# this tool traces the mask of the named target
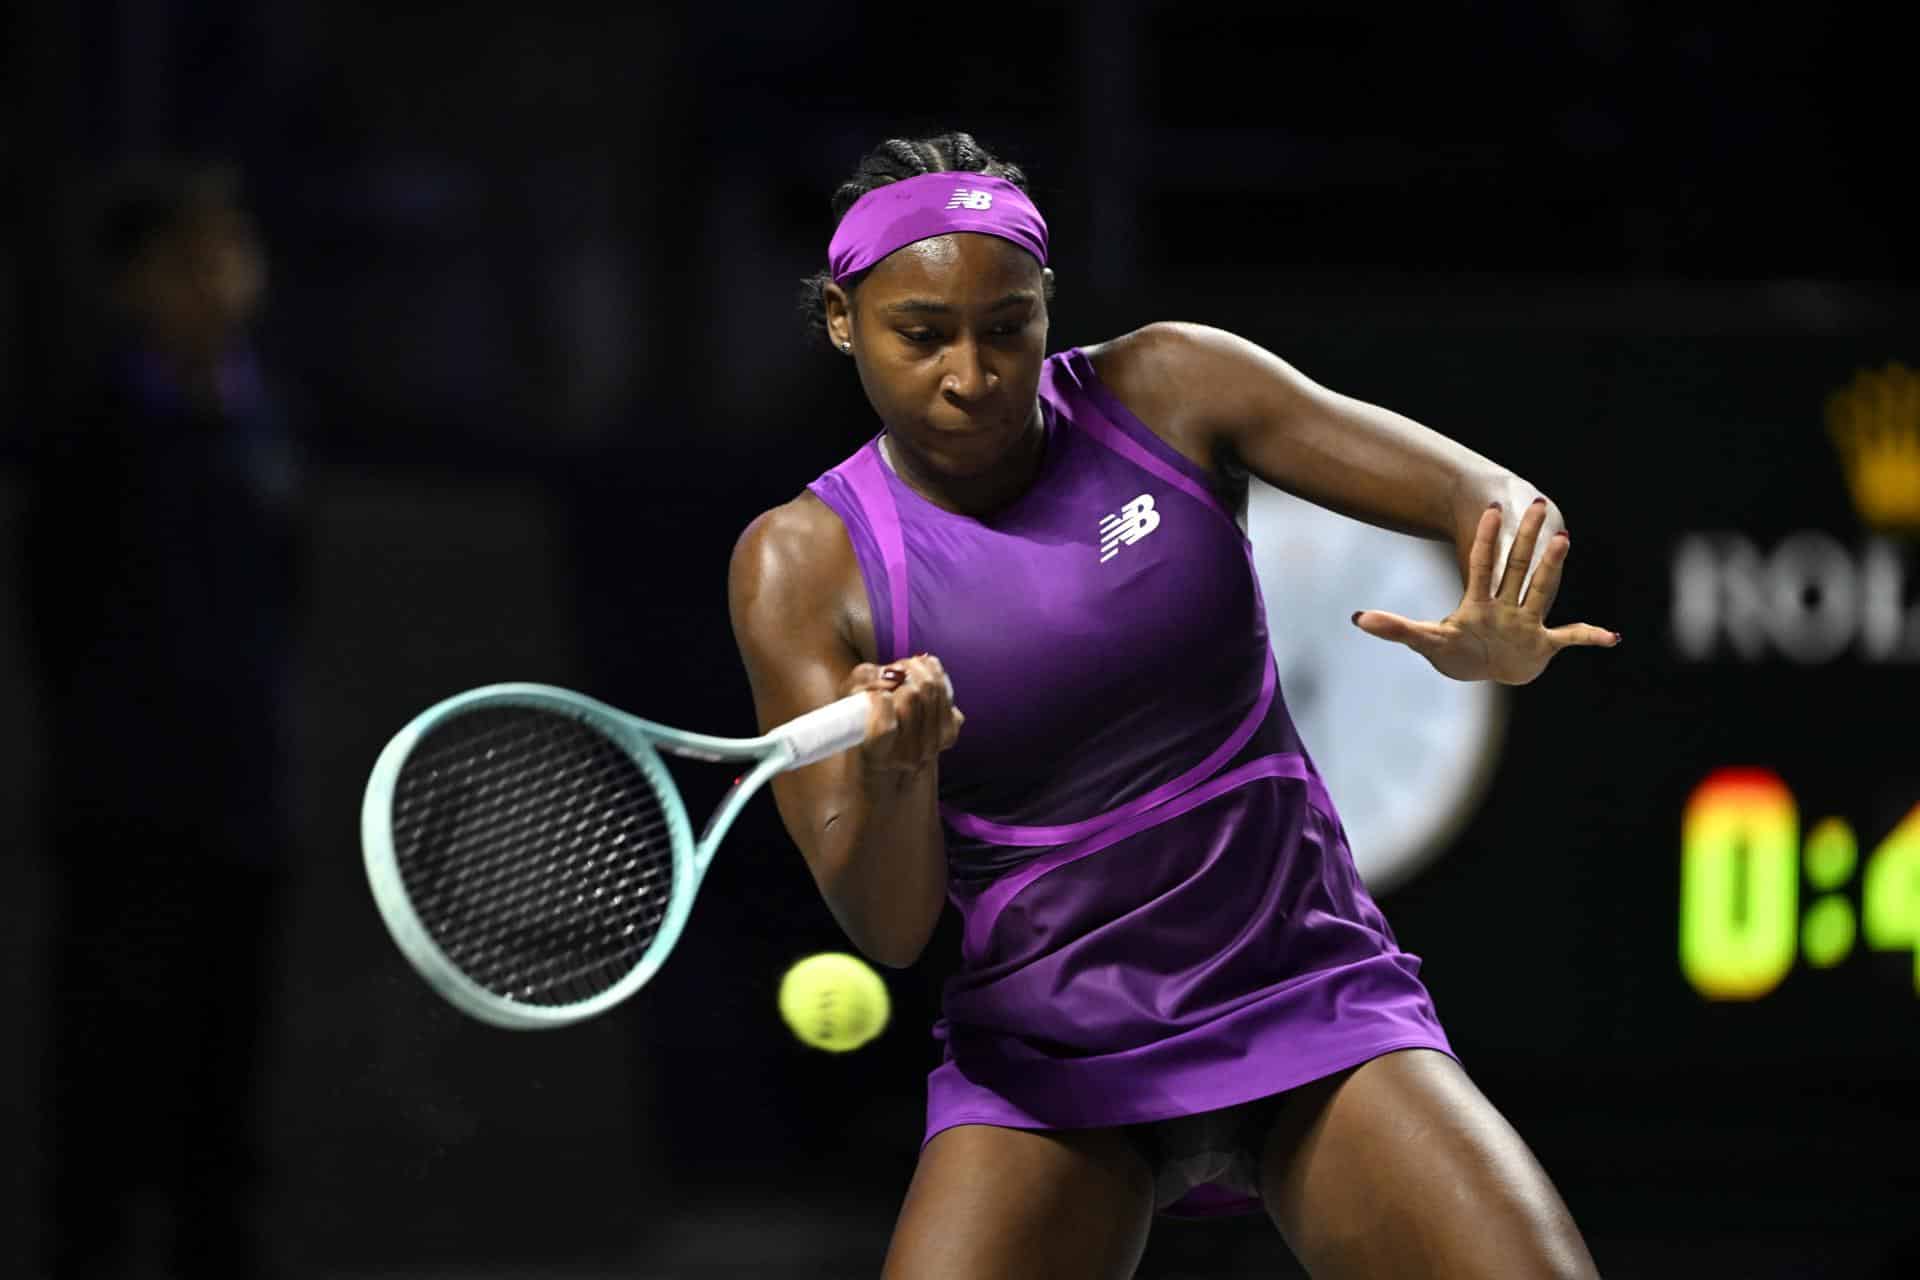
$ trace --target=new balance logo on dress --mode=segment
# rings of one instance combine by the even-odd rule
[[[973,210],[987,210],[993,206],[993,196],[989,191],[961,188],[955,190],[946,208],[950,210],[963,208]]]
[[[1100,562],[1104,563],[1117,555],[1121,546],[1136,543],[1159,526],[1160,518],[1151,495],[1142,494],[1124,505],[1118,514],[1109,514],[1100,522],[1101,548]]]

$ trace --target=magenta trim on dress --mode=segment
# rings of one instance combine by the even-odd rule
[[[1277,684],[1277,667],[1270,652],[1256,704],[1228,739],[1198,765],[1148,793],[1117,808],[1076,823],[1047,826],[1021,826],[1002,824],[941,806],[941,816],[956,832],[995,844],[1030,847],[1057,845],[1089,836],[1163,804],[1211,775],[1241,750],[1267,716]]]
[[[1200,483],[1176,470],[1129,437],[1104,422],[1088,417],[1075,424],[1103,445],[1144,469],[1158,476],[1199,500],[1230,521],[1234,519],[1214,494]]]
[[[1306,783],[1309,802],[1330,819],[1334,808],[1320,778],[1313,772],[1304,754],[1281,753],[1262,757],[1197,786],[1160,807],[1117,822],[1089,838],[1065,846],[1021,866],[988,885],[965,918],[962,955],[971,961],[982,955],[985,941],[1000,913],[1019,892],[1041,876],[1183,814],[1246,783],[1263,778],[1292,778]]]
[[[1209,484],[1206,471],[1178,451],[1134,413],[1103,383],[1083,349],[1075,348],[1065,353],[1062,369],[1109,420],[1094,418],[1075,419],[1075,423],[1101,444],[1198,499],[1230,523],[1244,542],[1246,536],[1233,512],[1227,508]]]
[[[888,468],[881,455],[878,436],[840,470],[861,505],[872,530],[885,568],[890,598],[887,615],[890,625],[890,647],[881,645],[876,635],[877,657],[884,664],[910,655],[908,625],[909,619],[906,562],[901,520],[887,481]],[[870,608],[880,604],[870,599]]]

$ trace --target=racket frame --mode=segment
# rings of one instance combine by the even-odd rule
[[[696,892],[722,839],[749,799],[776,774],[842,751],[864,739],[869,697],[858,693],[804,715],[756,738],[738,739],[693,733],[645,720],[573,691],[539,683],[515,682],[477,687],[446,699],[418,714],[385,745],[370,774],[361,809],[361,840],[366,871],[379,914],[402,954],[438,994],[463,1012],[497,1027],[525,1030],[553,1028],[590,1018],[628,998],[655,974],[685,927]],[[406,891],[390,836],[393,794],[406,761],[419,741],[450,717],[482,707],[525,707],[573,718],[605,736],[637,765],[660,799],[670,845],[672,889],[658,929],[638,962],[612,986],[584,1001],[554,1006],[532,1005],[498,995],[471,979],[443,953],[418,915]],[[660,755],[662,751],[707,762],[754,761],[722,798],[696,840],[682,798]]]

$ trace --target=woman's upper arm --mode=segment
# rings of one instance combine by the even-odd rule
[[[1504,470],[1475,452],[1402,415],[1325,388],[1258,344],[1222,330],[1192,324],[1164,323],[1149,326],[1088,352],[1104,383],[1173,447],[1200,465],[1217,471],[1223,458],[1276,487],[1372,524],[1431,537],[1460,537],[1462,511],[1475,518],[1485,504],[1480,495],[1501,492]]]
[[[741,533],[729,569],[729,606],[736,641],[745,666],[761,732],[834,700],[860,659],[848,620],[847,598],[860,580],[851,545],[836,515],[809,494],[759,516]],[[791,834],[810,858],[815,851],[814,836],[841,806],[845,789],[853,784],[853,754],[844,754],[774,779],[775,800]]]
[[[844,678],[860,660],[845,629],[843,603],[849,572],[858,578],[852,548],[836,516],[810,495],[760,515],[743,531],[732,556],[729,575],[729,605],[734,631],[753,691],[762,731],[833,699]]]

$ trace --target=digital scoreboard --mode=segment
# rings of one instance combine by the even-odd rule
[[[1920,803],[1890,831],[1876,836],[1863,860],[1859,835],[1845,817],[1823,815],[1804,827],[1795,797],[1782,777],[1762,768],[1728,768],[1711,773],[1688,798],[1681,825],[1679,957],[1684,977],[1701,995],[1718,1000],[1756,1000],[1774,991],[1797,963],[1830,970],[1844,962],[1859,944],[1881,951],[1904,951],[1913,958],[1915,995],[1920,995]]]

